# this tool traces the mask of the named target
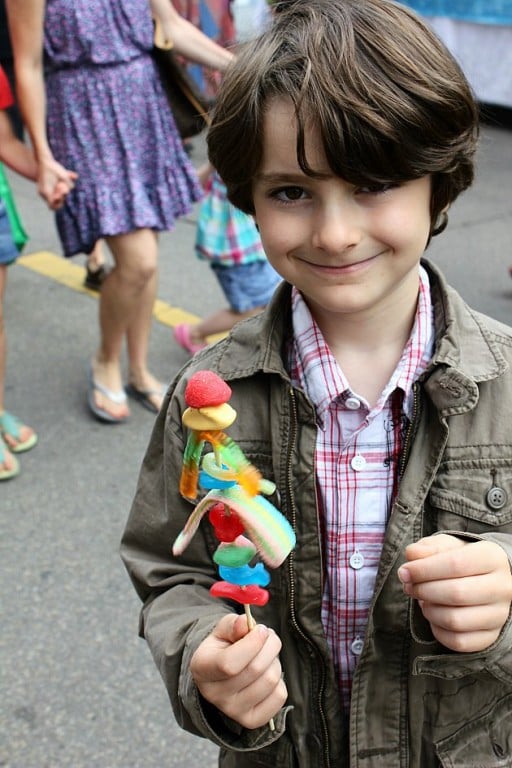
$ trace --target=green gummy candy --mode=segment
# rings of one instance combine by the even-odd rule
[[[233,567],[240,567],[247,564],[251,560],[255,553],[255,548],[252,546],[240,546],[233,544],[221,547],[218,547],[213,556],[214,562],[218,565]]]

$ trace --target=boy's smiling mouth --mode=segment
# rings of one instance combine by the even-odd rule
[[[363,270],[376,260],[384,251],[360,260],[354,260],[347,263],[326,264],[305,259],[299,258],[299,260],[314,271],[326,275],[330,274],[335,275],[348,274],[358,272]]]

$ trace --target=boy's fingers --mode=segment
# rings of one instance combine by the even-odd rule
[[[410,561],[418,559],[422,559],[436,554],[465,546],[468,542],[454,536],[447,534],[438,534],[420,539],[407,547],[405,551],[406,558]]]
[[[399,568],[398,575],[404,585],[418,584],[435,581],[464,579],[468,577],[478,577],[486,575],[507,575],[509,578],[503,582],[507,587],[510,583],[510,570],[506,553],[499,545],[485,540],[466,542],[447,535],[441,535],[430,539],[443,539],[437,549],[429,555],[408,562]],[[424,539],[418,546],[423,546]],[[501,585],[496,584],[498,591]],[[431,546],[429,541],[426,546]],[[453,543],[451,547],[449,539]],[[409,547],[407,554],[410,555]]]
[[[194,678],[212,682],[233,679],[249,668],[256,666],[255,661],[261,653],[263,656],[259,666],[265,666],[265,656],[271,655],[275,641],[269,644],[265,655],[261,652],[270,635],[279,642],[278,637],[263,625],[258,625],[240,637],[243,625],[238,621],[239,617],[235,615],[224,616],[210,636],[199,646],[192,659],[191,664]]]
[[[455,573],[454,565],[460,552],[468,543],[451,535],[441,534],[422,539],[407,547],[405,553],[408,562],[401,566],[398,570],[398,577],[403,584],[441,579],[465,575],[461,573]]]
[[[244,632],[244,623],[247,628],[247,623],[244,618],[244,617],[234,613],[232,613],[223,617],[218,623],[213,632],[214,636],[229,643],[233,643],[240,639],[247,633],[248,629]]]
[[[235,677],[239,678],[240,687],[244,687],[264,671],[278,654],[280,649],[280,642],[276,635],[263,625],[258,625],[242,638],[224,649],[217,659],[218,668],[222,679],[231,679]]]
[[[456,607],[425,602],[420,600],[419,604],[424,616],[431,624],[446,632],[458,633],[481,632],[492,632],[501,627],[507,618],[508,612],[506,604],[497,607],[493,605],[477,605]]]
[[[434,605],[455,607],[472,606],[483,606],[488,605],[492,594],[495,602],[506,598],[501,592],[500,584],[493,587],[492,577],[485,577],[479,576],[469,576],[462,578],[434,580],[405,584],[404,590],[408,596]]]

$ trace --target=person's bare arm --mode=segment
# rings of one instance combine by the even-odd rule
[[[164,39],[171,42],[175,51],[179,54],[192,61],[219,71],[223,72],[234,58],[231,52],[219,45],[177,12],[169,0],[149,0],[152,13],[160,22]]]
[[[37,164],[35,160],[34,155],[30,148],[16,137],[13,131],[10,119],[5,111],[0,111],[0,161],[19,174],[33,181],[37,179]]]
[[[77,174],[65,168],[54,158],[46,135],[46,103],[43,64],[43,37],[45,6],[44,0],[7,0],[6,4],[12,45],[15,63],[17,101],[30,137],[38,166],[38,190],[51,208],[59,207],[62,203],[64,195],[73,187]]]

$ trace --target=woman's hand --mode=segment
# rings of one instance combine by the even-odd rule
[[[74,188],[78,174],[65,168],[53,158],[46,158],[39,161],[38,170],[38,192],[52,210],[56,210],[63,206],[67,194]]]

